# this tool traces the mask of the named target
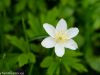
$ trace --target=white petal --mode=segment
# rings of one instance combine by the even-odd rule
[[[68,49],[76,50],[78,48],[77,44],[74,40],[70,39],[65,43],[65,48],[70,48]]]
[[[65,51],[64,47],[60,45],[56,45],[55,48],[55,52],[58,57],[62,57],[64,55]]]
[[[78,28],[71,28],[69,29],[68,29],[66,33],[69,39],[75,37],[79,32]]]
[[[50,36],[54,37],[55,33],[55,28],[51,25],[47,23],[43,24],[43,26],[45,30]]]
[[[64,32],[67,28],[67,24],[65,20],[63,19],[61,19],[57,24],[56,29],[57,31],[62,30],[64,30]]]
[[[55,42],[53,38],[52,37],[48,37],[44,39],[41,43],[42,46],[46,48],[51,48],[55,46]]]

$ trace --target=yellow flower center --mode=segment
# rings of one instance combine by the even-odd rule
[[[64,43],[67,39],[68,41],[68,38],[65,32],[66,31],[60,31],[55,34],[55,39],[57,43]]]

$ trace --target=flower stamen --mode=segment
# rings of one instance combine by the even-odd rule
[[[68,39],[68,38],[65,32],[64,31],[60,31],[55,34],[55,38],[57,43],[63,43],[67,41]]]

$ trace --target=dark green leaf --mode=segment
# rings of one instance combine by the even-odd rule
[[[18,48],[24,52],[28,52],[26,51],[30,52],[28,50],[28,46],[26,42],[23,38],[17,38],[16,36],[12,36],[8,35],[6,36],[10,43]]]
[[[46,68],[50,66],[50,62],[51,64],[53,62],[53,58],[49,56],[45,58],[44,59],[41,64],[41,67]]]

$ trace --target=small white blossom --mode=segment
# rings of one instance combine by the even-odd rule
[[[50,36],[44,39],[41,44],[42,44],[42,46],[46,48],[50,48],[55,47],[55,52],[58,57],[62,57],[63,56],[65,52],[65,48],[70,48],[68,49],[76,50],[78,47],[76,43],[72,38],[76,36],[77,35],[79,31],[78,28],[74,27],[74,28],[67,29],[67,24],[65,20],[63,19],[61,19],[57,24],[56,28],[53,26],[47,23],[44,23],[43,26],[45,30]]]

